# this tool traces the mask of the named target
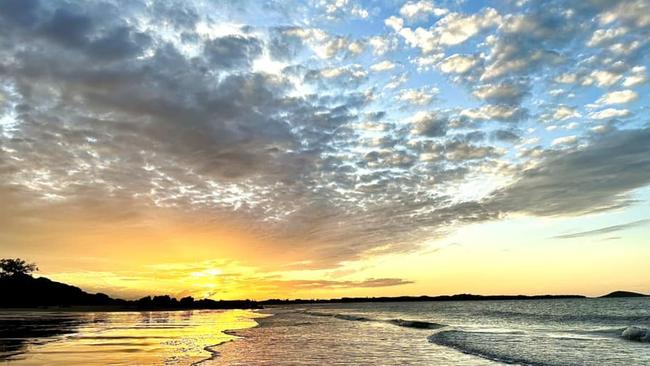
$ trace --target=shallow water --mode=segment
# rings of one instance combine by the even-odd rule
[[[448,302],[324,305],[275,309],[277,315],[260,320],[261,327],[234,332],[246,338],[218,347],[221,356],[205,363],[212,365],[487,365],[512,364],[548,366],[561,365],[650,365],[650,332],[647,339],[627,340],[622,335],[624,330],[632,324],[645,331],[650,327],[650,298],[631,299],[581,299],[559,300]]]
[[[0,312],[0,364],[19,365],[272,365],[457,365],[483,366],[509,364],[549,366],[562,365],[650,365],[650,298],[582,299],[558,300],[338,304],[278,307],[264,310],[268,317],[257,312],[241,310],[214,311],[57,313],[37,312]]]
[[[216,311],[211,310],[199,311],[139,312],[0,312],[0,363],[19,366],[28,365],[190,365],[215,356],[210,347],[236,338],[223,331],[240,329],[258,325],[253,319],[261,316],[251,311],[238,310]]]

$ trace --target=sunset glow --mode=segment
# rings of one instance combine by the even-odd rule
[[[24,0],[0,2],[0,251],[5,258],[22,257],[39,264],[38,275],[129,300],[152,294],[218,299],[319,298],[469,293],[492,294],[572,294],[599,295],[618,289],[650,293],[647,271],[650,260],[650,147],[649,103],[650,7],[647,1],[610,2],[604,1],[340,1],[131,1],[81,2]]]

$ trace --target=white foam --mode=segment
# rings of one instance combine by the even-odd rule
[[[622,332],[621,337],[628,340],[643,342],[650,342],[650,331],[646,328],[635,326],[629,326]]]

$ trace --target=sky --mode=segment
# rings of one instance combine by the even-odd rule
[[[649,0],[519,1],[315,0],[298,1],[0,0],[0,257],[21,257],[39,264],[41,276],[126,298],[155,294],[233,299],[297,298],[475,293],[484,294],[603,294],[618,289],[650,292],[647,276],[650,253],[650,126],[649,120],[650,8]]]

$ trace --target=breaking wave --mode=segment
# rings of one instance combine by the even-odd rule
[[[621,334],[622,338],[627,340],[641,342],[645,342],[650,343],[650,330],[646,328],[635,326],[630,326],[625,328]]]
[[[392,319],[387,321],[387,322],[398,326],[410,328],[423,329],[438,329],[443,327],[446,325],[431,322],[414,320]]]
[[[378,319],[362,316],[352,314],[330,313],[317,312],[305,311],[304,314],[313,316],[328,317],[344,320],[351,321],[374,322],[381,322],[407,328],[422,329],[438,329],[446,326],[447,325],[431,322],[418,320],[392,319]]]
[[[511,364],[516,364],[532,366],[555,366],[555,363],[547,363],[522,354],[515,349],[518,347],[497,347],[499,338],[505,339],[523,334],[524,333],[518,332],[489,333],[485,332],[467,332],[459,330],[449,330],[435,333],[428,337],[429,342],[442,346],[452,348],[460,352],[471,355],[502,363]]]

